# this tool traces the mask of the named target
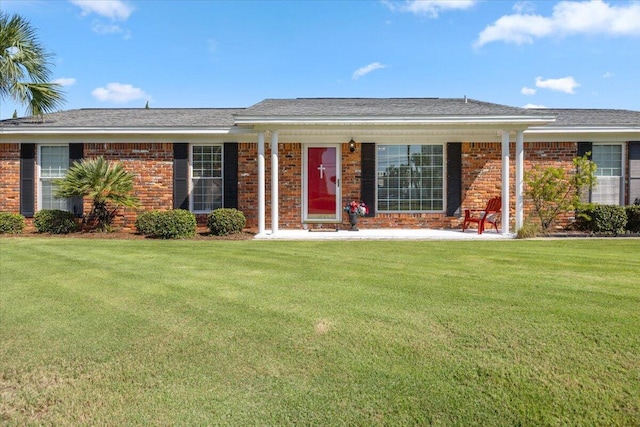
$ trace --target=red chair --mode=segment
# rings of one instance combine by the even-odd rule
[[[497,224],[499,215],[501,212],[502,202],[501,197],[494,197],[489,200],[485,209],[483,210],[475,209],[466,209],[462,230],[464,233],[464,231],[470,223],[478,223],[478,234],[482,234],[485,229],[485,222],[493,225],[497,232],[499,232]]]

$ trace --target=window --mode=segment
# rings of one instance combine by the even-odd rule
[[[444,145],[377,145],[377,207],[379,211],[405,212],[410,211],[442,211],[444,207]]]
[[[617,205],[622,203],[623,166],[622,161],[622,144],[594,144],[592,148],[592,161],[597,164],[596,175],[596,184],[592,191],[591,200],[592,203],[606,204],[612,204]]]
[[[191,164],[192,168],[192,188],[191,195],[192,211],[197,212],[210,212],[223,206],[222,145],[203,145],[201,146],[192,146],[192,160]]]
[[[68,199],[60,199],[54,197],[54,190],[53,179],[63,178],[66,174],[69,166],[69,147],[65,145],[61,146],[40,146],[39,167],[39,191],[40,209],[48,209],[69,210],[69,203]]]

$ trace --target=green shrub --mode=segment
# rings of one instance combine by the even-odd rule
[[[77,226],[73,213],[67,211],[57,210],[41,210],[34,215],[34,223],[36,230],[40,233],[63,234],[67,234],[76,230]]]
[[[581,209],[579,216],[580,228],[584,230],[599,234],[611,234],[615,235],[624,233],[627,222],[627,214],[624,206],[613,205],[592,205]]]
[[[640,205],[636,204],[637,205],[630,205],[625,208],[626,211],[627,221],[626,229],[633,233],[640,233]]]
[[[25,226],[25,219],[23,215],[4,212],[0,212],[0,234],[15,234],[20,233],[24,230]]]
[[[191,237],[195,236],[197,225],[195,214],[185,210],[177,209],[176,210],[160,211],[152,211],[146,212],[138,216],[135,226],[139,233],[152,237],[167,239],[174,239]]]
[[[237,234],[241,233],[246,224],[246,218],[242,212],[233,208],[219,208],[210,213],[207,218],[207,225],[211,233],[212,234],[218,236],[224,236],[232,234]]]
[[[586,231],[593,232],[593,228],[592,223],[594,213],[593,212],[597,204],[589,203],[582,203],[576,211],[576,220],[575,224],[578,229],[582,231]]]
[[[159,211],[146,211],[138,215],[135,222],[135,227],[138,233],[144,235],[154,235],[155,231],[156,224]]]

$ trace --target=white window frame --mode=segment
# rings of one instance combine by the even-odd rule
[[[67,211],[71,211],[71,203],[70,199],[66,199],[66,207],[62,208],[63,207],[44,208],[43,193],[43,181],[52,181],[53,179],[62,178],[62,176],[53,178],[49,177],[43,178],[42,173],[42,147],[62,147],[66,149],[67,159],[67,165],[65,175],[69,168],[69,144],[37,144],[37,160],[36,164],[37,184],[37,211],[45,209],[58,209]]]
[[[207,214],[213,211],[211,210],[195,210],[194,207],[195,203],[194,184],[194,175],[193,171],[194,163],[194,147],[198,147],[211,146],[220,147],[221,163],[220,174],[219,178],[210,177],[200,179],[205,179],[214,180],[219,179],[221,187],[221,203],[220,207],[224,207],[224,195],[225,191],[224,184],[224,143],[198,143],[189,145],[189,208],[191,212],[198,214]]]
[[[592,145],[592,160],[594,147],[598,146],[613,145],[621,147],[620,154],[621,174],[620,179],[619,196],[618,205],[625,205],[625,194],[626,172],[626,166],[625,159],[627,158],[626,153],[626,144],[622,142],[593,142]],[[596,188],[597,186],[598,177],[596,174]],[[590,198],[591,199],[593,198],[592,194]],[[596,171],[597,174],[597,168]],[[592,192],[593,195],[593,189]]]
[[[385,143],[385,142],[376,143],[376,164],[375,189],[376,199],[375,204],[376,208],[376,212],[382,213],[395,214],[431,213],[445,213],[447,208],[446,204],[447,202],[447,156],[446,143],[440,142],[428,142],[412,141],[410,142]],[[438,210],[391,210],[381,209],[378,204],[379,200],[379,178],[378,173],[380,161],[380,157],[378,154],[378,150],[380,146],[427,146],[440,146],[442,150],[442,209]]]

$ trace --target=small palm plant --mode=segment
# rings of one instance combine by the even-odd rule
[[[56,187],[55,196],[60,198],[85,197],[92,199],[92,209],[87,218],[89,223],[95,223],[95,228],[101,231],[110,231],[113,220],[121,207],[135,207],[139,204],[138,199],[131,195],[133,189],[134,175],[126,171],[121,162],[110,162],[102,157],[90,159],[83,159],[70,167],[66,176],[53,182]]]

